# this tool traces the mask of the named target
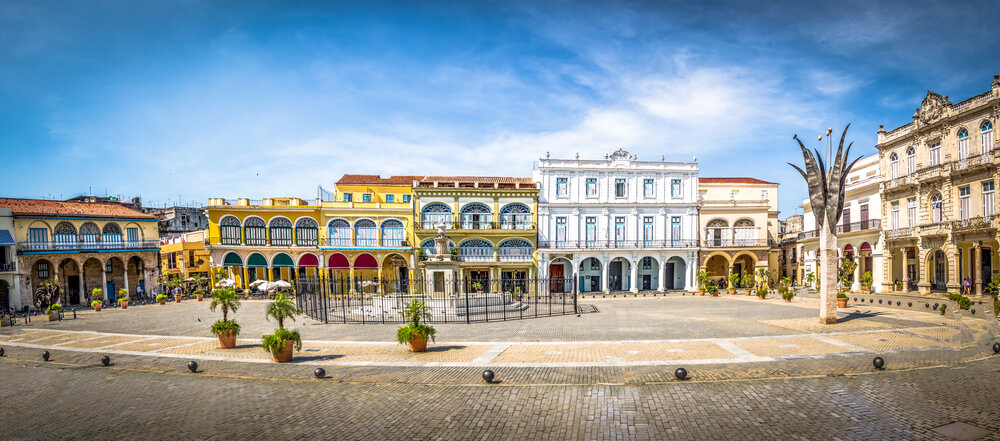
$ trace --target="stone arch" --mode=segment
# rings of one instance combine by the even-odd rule
[[[653,256],[643,256],[639,258],[636,268],[637,274],[637,289],[641,291],[652,290],[657,290],[660,286],[660,282],[662,279],[662,274],[660,274],[660,260]]]
[[[668,290],[681,290],[686,289],[688,263],[681,256],[673,256],[666,259],[664,274],[664,288]]]
[[[63,292],[63,300],[65,304],[80,304],[82,297],[83,299],[81,266],[79,262],[72,258],[65,258],[59,263],[58,270],[60,284]]]
[[[732,266],[732,262],[730,258],[726,253],[716,252],[710,254],[705,261],[705,271],[707,271],[712,282],[716,283],[720,280],[727,281]]]
[[[382,282],[383,289],[389,292],[408,292],[409,269],[408,260],[402,255],[398,253],[390,253],[384,257],[381,264],[382,272]]]
[[[573,271],[574,264],[566,257],[560,256],[549,260],[546,264],[546,268],[549,281],[549,291],[553,293],[564,293],[572,291]]]
[[[950,257],[943,247],[935,247],[925,252],[923,256],[922,266],[922,270],[926,271],[926,280],[931,284],[931,290],[935,290],[942,291],[947,289],[947,283],[950,271]]]
[[[598,257],[587,257],[581,261],[579,268],[579,276],[578,285],[580,292],[597,292],[602,291],[606,282],[603,279],[603,273],[604,263]]]
[[[634,270],[634,266],[629,258],[622,256],[617,256],[611,258],[608,264],[608,289],[611,291],[627,291],[631,290],[631,275]]]

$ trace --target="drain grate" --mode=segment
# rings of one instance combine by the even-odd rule
[[[991,432],[963,422],[955,422],[952,423],[932,429],[939,434],[955,439],[962,440],[975,440],[991,434]]]

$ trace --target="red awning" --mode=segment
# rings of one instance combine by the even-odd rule
[[[354,266],[355,269],[378,269],[378,264],[375,258],[368,254],[362,254],[356,258]]]
[[[335,254],[329,257],[328,267],[332,269],[349,269],[350,265],[348,259],[342,254]]]
[[[305,254],[300,257],[298,267],[318,267],[319,265],[318,259],[315,255],[311,254]]]

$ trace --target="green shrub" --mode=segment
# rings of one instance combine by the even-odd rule
[[[50,305],[49,305],[46,310],[49,311],[60,311],[63,309],[62,308],[61,304],[57,303],[54,304]]]
[[[103,290],[99,288],[94,288],[91,293],[91,299],[94,300],[98,300],[102,298],[103,297],[102,292],[103,294]]]
[[[90,304],[91,307],[95,309],[99,306],[103,305],[101,304],[103,303],[99,300],[93,300]]]
[[[709,273],[703,270],[696,273],[696,280],[701,290],[705,290],[710,283]]]
[[[712,284],[708,286],[707,290],[710,294],[714,294],[713,295],[718,293],[719,289],[716,285]]]
[[[847,299],[848,297],[845,293],[841,292],[838,292],[836,296],[836,298],[841,299]]]
[[[942,316],[943,314],[944,316],[947,306],[947,304],[941,304],[939,309]]]
[[[740,275],[737,273],[734,272],[730,273],[728,278],[729,280],[729,288],[734,288],[739,284],[740,280]]]
[[[129,299],[127,297],[123,297],[116,300],[119,305],[121,305],[124,303],[128,302]]]
[[[766,298],[768,291],[766,288],[759,288],[761,289],[757,289],[756,292],[757,296],[761,298]]]
[[[419,334],[424,336],[424,338],[434,341],[436,330],[432,327],[420,323],[421,320],[430,319],[429,308],[425,303],[416,299],[412,299],[406,306],[401,313],[403,317],[408,323],[397,329],[397,340],[399,344],[410,343],[415,335]]]
[[[273,334],[267,334],[262,337],[262,346],[265,351],[273,354],[281,351],[287,342],[294,342],[296,352],[297,351],[301,351],[301,337],[298,331],[281,328],[277,328]]]
[[[164,301],[167,299],[167,295],[165,294],[158,294],[156,297],[156,301],[159,302]]]
[[[960,309],[964,310],[968,310],[972,306],[973,302],[967,297],[963,295],[959,294],[950,293],[945,296],[950,300],[955,301],[958,305]]]
[[[234,321],[218,320],[211,327],[211,332],[216,335],[230,332],[234,335],[239,335],[240,331],[240,325]]]
[[[795,295],[795,294],[792,290],[788,288],[782,287],[781,292],[781,297],[786,300],[791,300]]]

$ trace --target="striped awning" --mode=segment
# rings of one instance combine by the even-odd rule
[[[0,230],[0,246],[11,246],[15,245],[13,238],[9,230]]]

